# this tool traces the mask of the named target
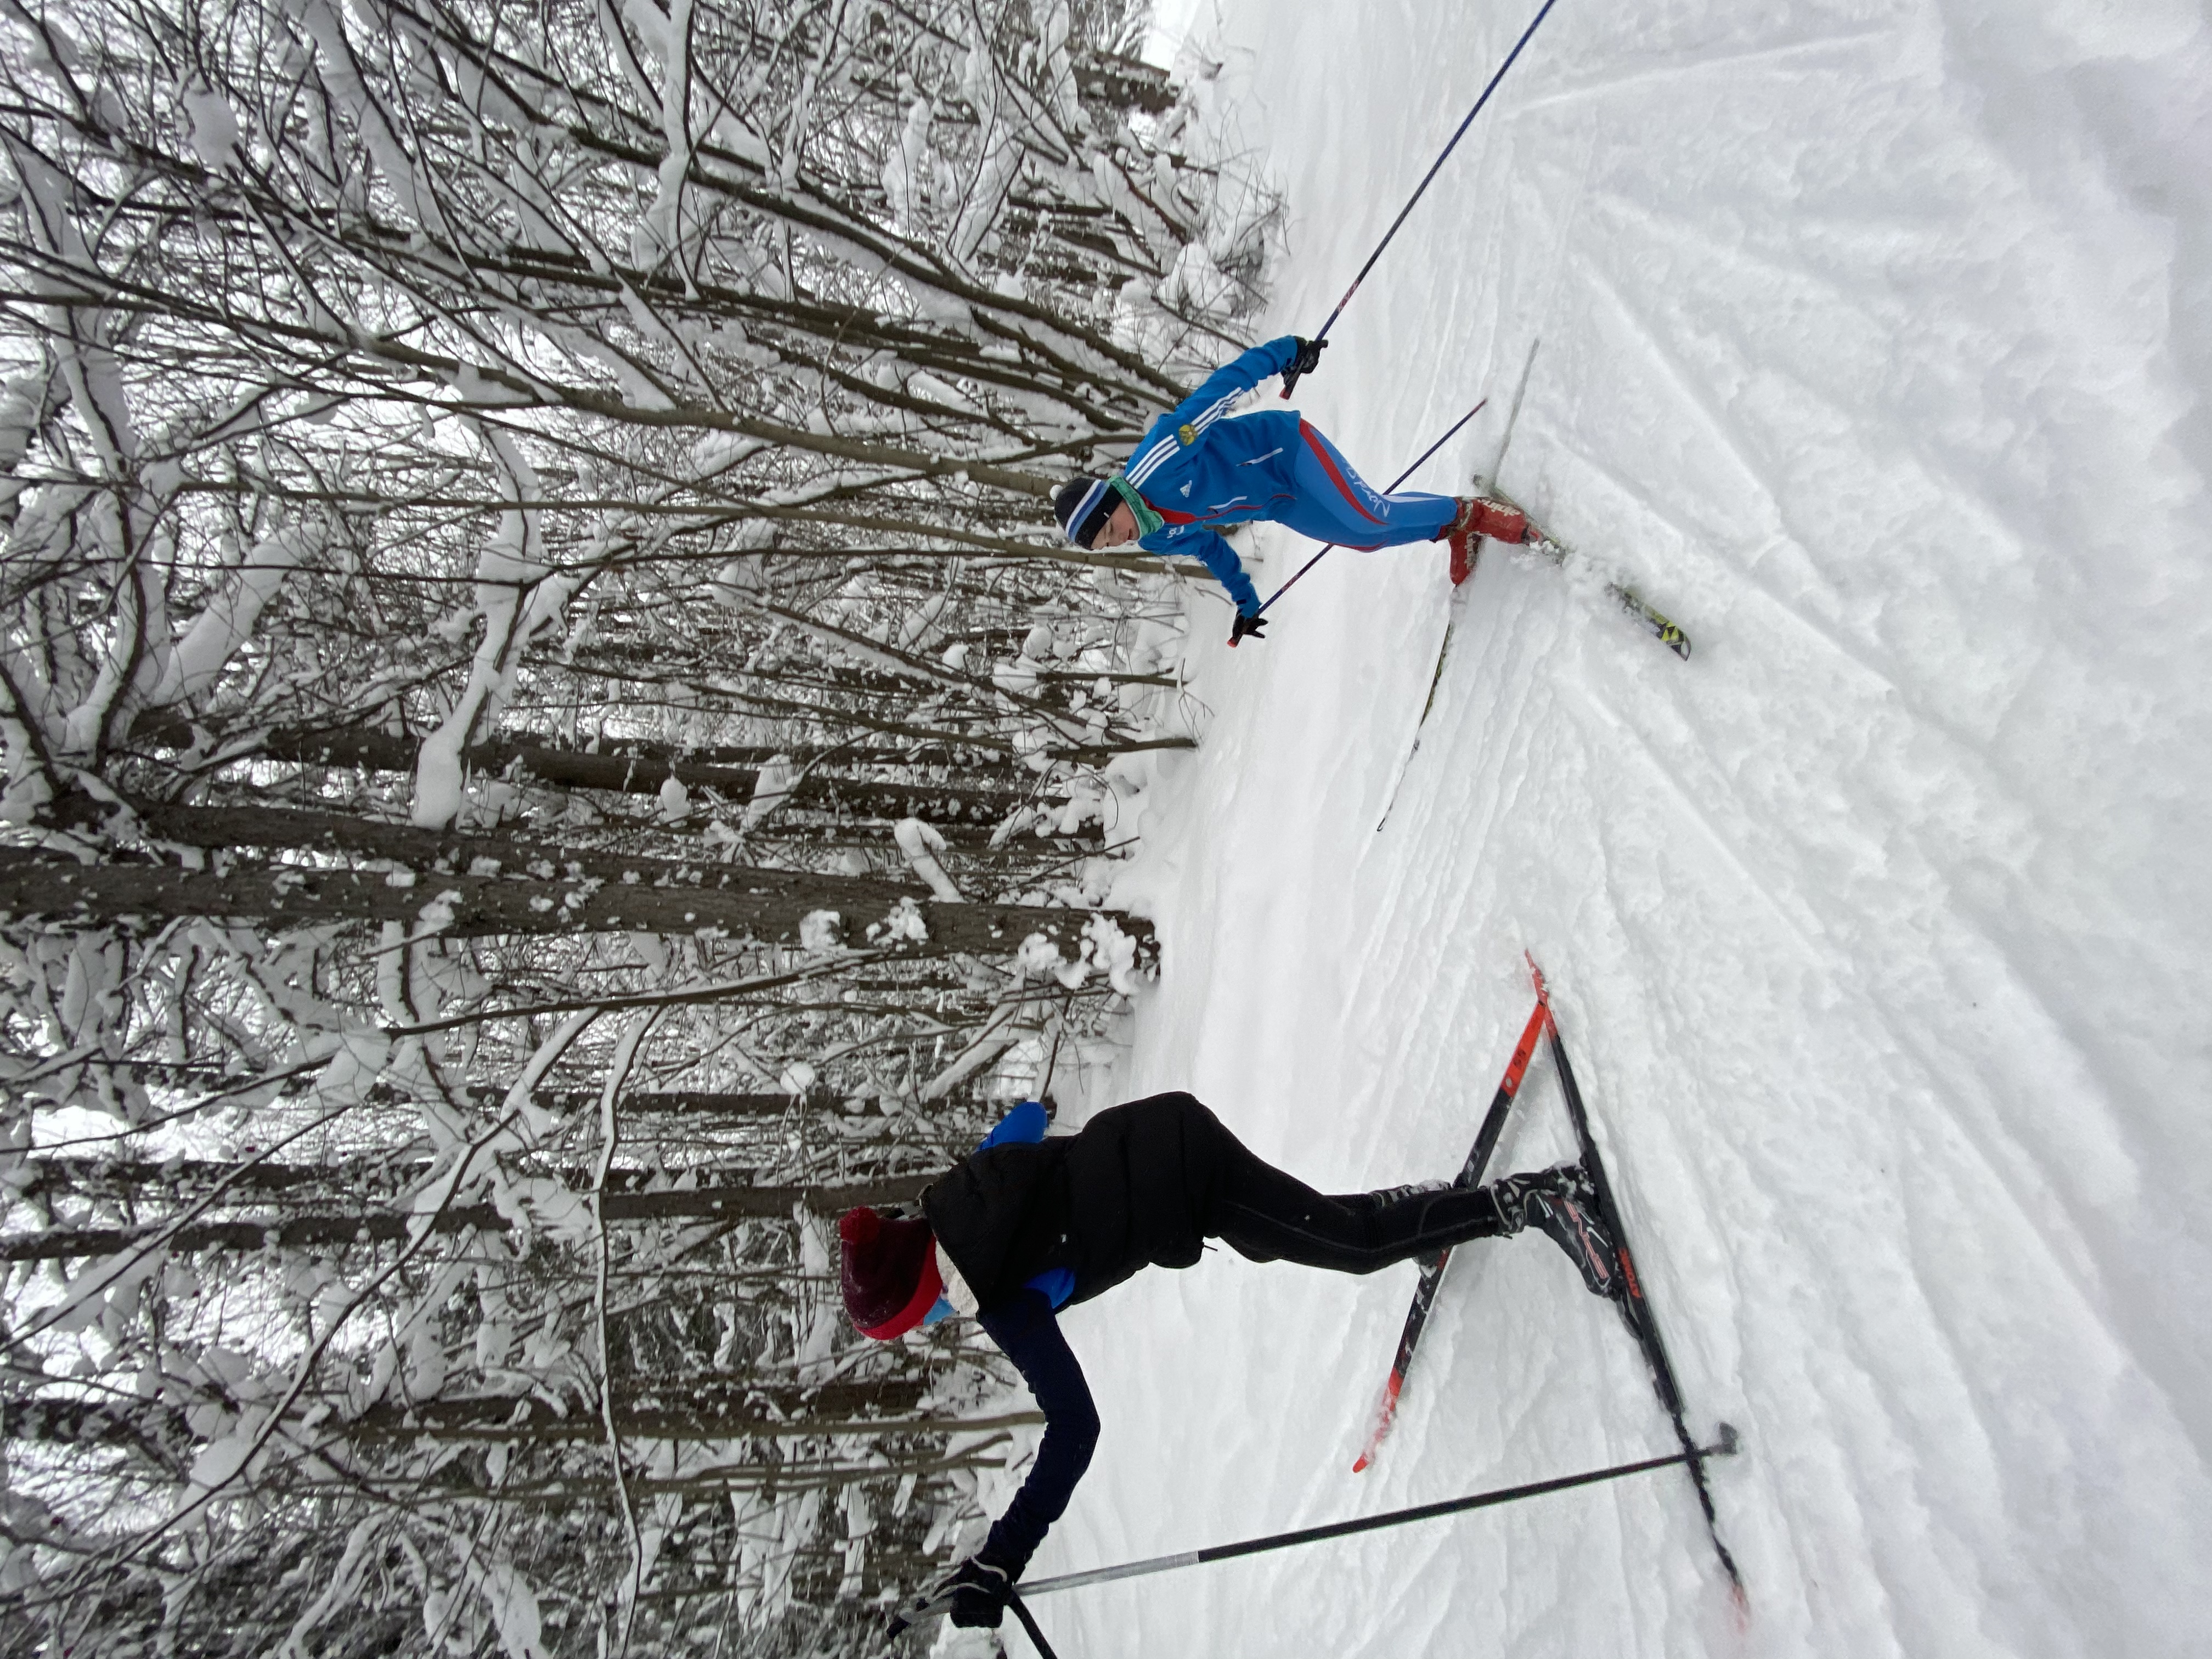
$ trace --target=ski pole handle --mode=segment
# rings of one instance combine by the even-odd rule
[[[1333,312],[1318,333],[1310,340],[1298,337],[1296,342],[1299,348],[1290,366],[1282,371],[1281,398],[1287,399],[1291,396],[1298,381],[1305,373],[1318,366],[1320,351],[1328,343],[1327,335],[1343,307],[1340,304],[1336,312]]]
[[[1318,365],[1320,349],[1328,343],[1328,333],[1358,289],[1365,274],[1363,270],[1310,341],[1300,340],[1301,352],[1282,375],[1281,398],[1288,400],[1303,374]]]

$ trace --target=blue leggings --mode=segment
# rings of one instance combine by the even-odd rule
[[[1364,483],[1323,434],[1300,419],[1296,446],[1291,447],[1291,478],[1294,493],[1289,503],[1275,502],[1267,516],[1311,539],[1364,550],[1434,539],[1453,523],[1458,507],[1453,497],[1416,492],[1383,495]]]

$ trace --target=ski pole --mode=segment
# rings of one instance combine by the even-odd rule
[[[1057,1659],[1057,1656],[1048,1642],[1020,1595],[1009,1591],[1008,1603],[1042,1659]]]
[[[1432,165],[1314,338],[1316,343],[1325,339],[1334,325],[1454,149],[1557,1],[1547,0],[1489,81],[1476,102]],[[1289,398],[1299,377],[1295,370],[1283,375],[1282,398]]]
[[[1385,494],[1394,491],[1439,450],[1451,437],[1486,405],[1486,395],[1455,422],[1386,489]],[[1326,545],[1267,599],[1255,615],[1261,616],[1324,556],[1340,544],[1331,544]],[[1232,636],[1230,644],[1233,649],[1238,641]]]
[[[1713,1457],[1733,1455],[1740,1449],[1737,1431],[1723,1422],[1712,1445],[1595,1470],[1388,1512],[1383,1514],[1134,1562],[1060,1576],[1023,1584],[1021,1592],[1028,1597],[1227,1559],[1453,1515]]]

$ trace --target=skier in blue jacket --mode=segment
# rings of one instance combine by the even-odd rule
[[[1365,550],[1420,541],[1448,541],[1454,584],[1471,574],[1480,538],[1520,543],[1531,533],[1526,516],[1506,502],[1413,492],[1382,495],[1364,481],[1327,437],[1291,410],[1231,416],[1231,408],[1267,378],[1291,371],[1312,374],[1326,343],[1290,336],[1253,348],[1213,374],[1197,391],[1151,427],[1119,476],[1071,479],[1054,496],[1055,514],[1067,539],[1087,550],[1135,544],[1149,553],[1197,558],[1220,580],[1238,609],[1231,641],[1263,635],[1260,596],[1220,530],[1258,519],[1278,522],[1316,540]]]

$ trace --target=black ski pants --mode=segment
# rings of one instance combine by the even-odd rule
[[[1218,1163],[1204,1231],[1254,1261],[1279,1261],[1360,1274],[1478,1238],[1498,1236],[1510,1231],[1487,1188],[1434,1189],[1394,1196],[1388,1192],[1334,1195],[1322,1194],[1256,1157],[1224,1128],[1213,1152]]]

